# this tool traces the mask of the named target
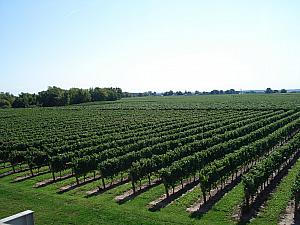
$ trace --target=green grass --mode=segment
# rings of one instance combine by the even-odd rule
[[[11,168],[7,167],[5,168],[1,168],[0,170],[0,174],[10,171],[11,171]]]
[[[128,224],[190,224],[194,222],[183,209],[179,215],[160,212],[152,212],[148,211],[146,205],[150,202],[164,193],[164,189],[162,185],[153,188],[137,197],[132,201],[119,205],[114,201],[114,197],[130,188],[130,184],[125,184],[94,197],[85,198],[85,191],[94,188],[97,182],[100,184],[100,181],[95,182],[88,184],[74,190],[61,194],[56,193],[59,187],[76,181],[72,178],[41,188],[36,189],[31,186],[37,182],[51,177],[50,173],[27,180],[16,183],[11,182],[14,178],[22,174],[12,175],[0,179],[0,217],[5,217],[23,210],[30,209],[35,211],[36,224]]]
[[[160,196],[164,193],[164,188],[162,184],[154,187],[138,196],[134,199],[123,204],[119,205],[114,201],[114,197],[122,193],[130,188],[132,184],[128,183],[107,191],[100,195],[88,198],[85,197],[85,192],[94,188],[101,184],[100,180],[96,181],[62,194],[57,194],[59,187],[75,182],[75,178],[70,178],[44,187],[36,189],[31,186],[37,182],[46,179],[51,178],[51,174],[49,173],[24,181],[17,183],[10,182],[15,178],[23,173],[0,178],[0,195],[0,217],[5,217],[23,210],[30,209],[35,211],[36,224],[100,224],[224,224],[224,225],[233,223],[230,217],[235,205],[241,197],[241,189],[239,185],[226,195],[207,213],[200,218],[193,218],[184,210],[199,198],[201,190],[197,187],[168,206],[156,212],[150,212],[147,208],[147,204]]]
[[[181,197],[177,199],[171,204],[167,207],[161,210],[164,211],[166,213],[171,213],[173,212],[180,213],[190,206],[200,198],[201,198],[201,192],[198,184],[197,187],[191,191],[186,193],[186,194]]]

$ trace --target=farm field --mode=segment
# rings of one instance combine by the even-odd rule
[[[35,211],[36,224],[208,224],[279,224],[292,197],[292,186],[300,167],[300,94],[246,94],[238,95],[185,96],[126,98],[112,102],[91,103],[61,107],[43,108],[9,109],[0,109],[0,218],[28,209]]]

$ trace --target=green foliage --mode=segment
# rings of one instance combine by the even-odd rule
[[[38,95],[38,103],[42,106],[46,107],[53,106],[61,106],[69,104],[69,97],[65,90],[62,89],[54,86],[52,87],[47,87],[49,88],[45,91],[39,92]]]
[[[98,101],[114,101],[122,98],[123,96],[122,90],[119,88],[97,88],[99,87],[88,89],[73,88],[66,90],[54,86],[52,87],[48,87],[47,91],[42,91],[37,94],[23,93],[23,92],[16,97],[8,93],[0,92],[0,108],[10,108],[11,106],[14,108],[24,108],[36,106],[50,107],[55,106],[65,106],[71,104],[77,104]]]
[[[300,200],[300,170],[299,170],[297,175],[294,181],[292,188],[292,194],[295,199],[296,204],[299,204]]]
[[[26,108],[28,107],[37,105],[37,96],[34,94],[26,93],[22,93],[17,97],[16,97],[12,105],[12,107],[17,108]]]
[[[77,104],[86,102],[90,102],[91,100],[91,96],[89,91],[84,89],[74,88],[72,88],[67,92],[70,98],[70,104]]]
[[[11,104],[8,100],[4,99],[0,99],[0,108],[10,108],[11,106]]]
[[[265,92],[267,94],[273,93],[273,90],[271,88],[267,88]]]
[[[261,211],[258,217],[253,220],[250,224],[257,224],[255,225],[266,224],[277,225],[281,218],[283,213],[284,213],[287,206],[293,195],[292,190],[292,189],[295,179],[299,179],[299,175],[297,178],[297,174],[299,174],[300,164],[300,160],[298,160],[292,167],[287,174],[278,185],[272,194],[266,202],[264,207]]]
[[[13,103],[15,99],[15,96],[7,92],[6,93],[2,92],[0,92],[0,108],[10,108]]]
[[[275,171],[279,169],[282,164],[295,153],[298,148],[299,150],[300,144],[300,132],[292,138],[292,140],[280,147],[273,151],[269,156],[262,160],[257,164],[245,175],[243,179],[244,183],[245,196],[246,198],[253,197],[257,192],[259,188]],[[297,126],[299,130],[299,122]]]
[[[168,170],[167,176],[162,176],[163,179],[169,186],[174,184],[184,178],[192,176],[202,169],[205,165],[214,160],[218,158],[223,157],[227,154],[232,152],[243,146],[251,143],[264,137],[270,133],[276,130],[287,123],[292,121],[299,116],[299,113],[294,114],[290,115],[286,113],[274,116],[267,119],[261,122],[253,123],[248,126],[248,129],[241,128],[233,131],[231,136],[229,132],[224,134],[225,139],[221,139],[223,143],[216,144],[213,146],[203,151],[200,151],[183,158],[175,162],[170,166],[164,169]],[[290,114],[294,112],[291,110]],[[249,129],[252,127],[253,130]]]

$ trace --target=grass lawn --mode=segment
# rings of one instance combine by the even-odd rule
[[[50,173],[17,183],[10,182],[16,177],[23,173],[11,175],[0,179],[0,218],[5,217],[18,212],[28,209],[35,211],[36,224],[105,224],[195,224],[197,220],[190,218],[188,213],[185,212],[184,208],[179,205],[174,205],[171,212],[162,210],[158,212],[149,212],[146,205],[150,202],[164,193],[163,185],[159,185],[140,195],[133,200],[120,205],[114,201],[114,197],[131,187],[129,183],[115,188],[95,197],[85,198],[85,191],[95,188],[96,185],[101,184],[99,180],[62,194],[56,194],[58,188],[67,184],[75,182],[75,178],[72,178],[49,185],[48,186],[36,189],[31,186],[42,179],[52,178]]]
[[[41,188],[36,189],[31,186],[37,182],[52,177],[49,173],[24,181],[16,183],[11,182],[14,178],[22,174],[12,175],[0,179],[1,184],[0,187],[0,217],[5,217],[23,210],[30,209],[35,211],[36,224],[92,224],[225,224],[234,224],[231,218],[232,211],[236,205],[242,198],[242,189],[241,184],[237,185],[233,190],[228,193],[207,213],[199,217],[193,218],[184,210],[200,197],[200,190],[197,186],[193,191],[189,192],[171,204],[157,212],[150,212],[147,208],[147,204],[164,193],[164,189],[163,185],[159,185],[140,195],[134,199],[123,204],[119,205],[114,201],[114,197],[122,193],[132,186],[128,183],[107,191],[100,195],[88,198],[85,197],[85,192],[101,185],[101,181],[96,181],[62,194],[57,194],[58,188],[76,181],[73,177]]]

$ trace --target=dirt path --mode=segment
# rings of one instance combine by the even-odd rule
[[[15,173],[12,171],[7,171],[9,172],[5,172],[1,174],[0,173],[0,178],[13,174]],[[17,170],[16,173],[18,172]]]
[[[294,201],[290,201],[288,204],[288,205],[285,210],[285,212],[281,217],[279,224],[280,225],[292,225],[297,223],[295,223],[294,212]]]
[[[32,186],[35,188],[43,187],[56,182],[70,178],[73,176],[72,174],[68,174],[60,177],[59,176],[55,178],[57,179],[53,180],[53,178],[47,179],[39,182]]]

